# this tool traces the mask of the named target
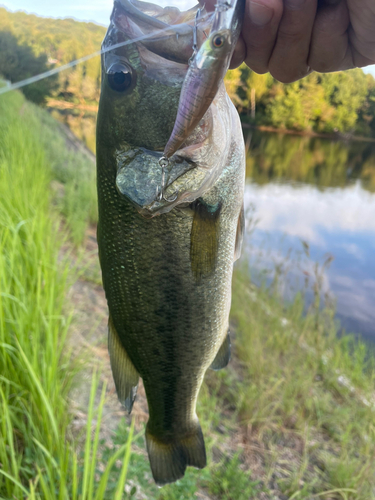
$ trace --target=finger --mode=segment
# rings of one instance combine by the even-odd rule
[[[247,51],[246,50],[246,46],[242,36],[240,36],[240,37],[235,48],[231,61],[230,65],[230,69],[232,69],[236,68],[241,65],[244,60],[245,60]]]
[[[375,62],[375,4],[373,0],[348,0],[348,4],[350,16],[351,26],[349,33],[350,42],[353,48],[353,57],[355,66],[364,66]]]
[[[266,73],[268,70],[268,63],[273,50],[277,34],[278,27],[282,16],[283,8],[282,0],[247,0],[245,15],[242,30],[242,35],[246,48],[246,64],[257,73]]]
[[[289,83],[297,80],[307,75],[309,71],[308,61],[311,36],[317,8],[317,0],[284,0],[284,9],[277,36],[276,44],[269,63],[269,68],[272,75],[278,80],[284,83]]]
[[[349,13],[346,2],[341,1],[333,5],[324,5],[318,9],[312,35],[310,50],[310,56],[308,62],[309,66],[314,70],[320,72],[329,72],[348,69],[353,67],[353,62],[351,52],[349,48],[348,28],[350,24]]]

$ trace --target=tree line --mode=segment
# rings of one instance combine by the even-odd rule
[[[104,27],[93,23],[79,22],[72,19],[56,19],[44,18],[22,12],[11,13],[4,8],[0,8],[0,74],[12,81],[17,81],[52,68],[66,64],[81,57],[99,50],[106,31]],[[74,103],[94,104],[98,102],[100,90],[100,57],[99,56],[59,73],[52,85],[49,78],[35,85],[39,90],[44,84],[44,98],[50,97]],[[23,58],[16,70],[11,63],[11,54],[19,51],[26,54],[27,49],[30,62],[27,66]],[[8,53],[8,58],[1,57],[2,53]],[[23,92],[27,93],[26,86]]]
[[[312,131],[318,133],[331,133],[336,132],[353,134],[371,137],[375,137],[375,79],[369,74],[365,74],[361,69],[325,74],[313,73],[302,80],[289,84],[283,84],[274,79],[270,74],[258,75],[242,64],[240,68],[228,72],[226,79],[227,90],[245,122],[282,129],[302,131]]]
[[[226,77],[226,87],[244,122],[276,128],[323,133],[338,132],[375,137],[375,79],[370,75],[365,75],[361,69],[329,74],[312,73],[301,81],[286,85],[275,80],[270,74],[258,75],[244,65],[229,72]],[[79,22],[72,19],[48,19],[20,12],[12,13],[0,7],[0,74],[13,82],[67,63],[98,50],[107,29],[93,23]],[[78,105],[94,105],[98,103],[100,91],[100,58],[97,57],[62,72],[54,79],[48,79],[23,89],[29,99],[42,103],[48,97]]]

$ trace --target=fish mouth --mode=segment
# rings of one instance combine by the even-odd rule
[[[132,203],[140,214],[148,218],[170,211],[176,204],[181,203],[181,199],[182,191],[178,199],[170,200],[170,191],[173,190],[173,184],[184,176],[190,171],[197,168],[197,164],[192,160],[175,155],[171,158],[167,167],[164,198],[160,199],[159,194],[161,187],[161,169],[159,161],[162,157],[162,153],[144,148],[136,148],[125,151],[123,150],[116,150],[115,155],[117,165],[116,186],[119,193]]]
[[[164,188],[164,197],[160,197],[162,181],[162,169],[159,162],[163,155],[161,151],[150,150],[142,147],[132,147],[128,145],[121,145],[115,152],[115,158],[117,166],[116,185],[117,191],[135,206],[138,212],[145,217],[149,218],[166,213],[179,206],[192,203],[210,189],[225,167],[230,148],[233,113],[235,109],[226,94],[223,84],[216,97],[200,123],[182,147],[169,160],[166,166]],[[223,111],[225,107],[229,108],[227,113]]]

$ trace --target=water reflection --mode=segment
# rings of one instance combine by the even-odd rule
[[[247,141],[250,145],[249,153],[247,157],[247,176],[259,184],[265,184],[276,179],[280,180],[295,181],[311,184],[321,187],[344,187],[357,180],[361,180],[362,186],[367,190],[375,193],[375,142],[353,142],[333,141],[325,139],[268,133],[255,132],[246,133]]]
[[[329,268],[325,269],[322,278],[323,292],[333,294],[337,302],[337,315],[346,329],[370,336],[375,334],[375,230],[375,170],[375,146],[371,143],[346,143],[300,137],[283,136],[275,134],[254,134],[247,159],[247,181],[245,197],[245,206],[254,206],[257,223],[255,229],[246,241],[247,254],[252,266],[260,272],[265,270],[272,274],[284,262],[287,255],[292,253],[291,264],[286,271],[288,278],[284,292],[287,297],[306,284],[306,280],[313,282],[314,268],[312,261],[324,262],[330,254],[335,258]],[[302,240],[309,249],[310,258],[304,256]]]

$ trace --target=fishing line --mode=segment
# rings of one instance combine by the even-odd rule
[[[94,57],[98,56],[102,54],[133,43],[139,42],[143,40],[168,31],[177,31],[177,26],[170,25],[165,28],[141,36],[132,40],[128,40],[94,52],[94,53],[87,55],[61,66],[52,69],[42,73],[0,88],[0,95],[23,87],[39,81],[59,73],[65,70],[87,61]],[[207,13],[199,19],[202,20],[206,18],[212,13]]]

